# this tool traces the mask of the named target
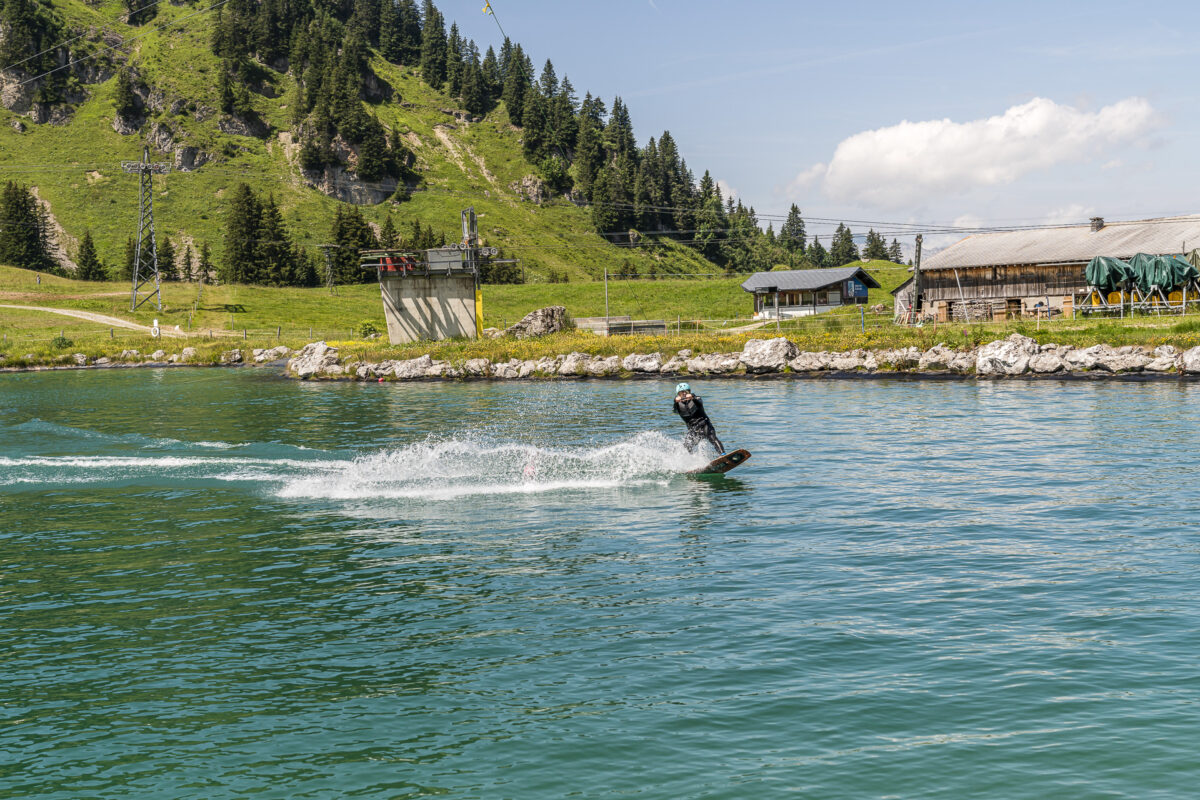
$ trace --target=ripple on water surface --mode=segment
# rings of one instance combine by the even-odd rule
[[[698,386],[726,443],[750,448],[755,458],[724,481],[681,476],[705,459],[685,453],[667,403],[673,384],[654,382],[546,385],[304,386],[250,373],[177,370],[150,377],[128,373],[6,376],[0,380],[0,560],[2,564],[0,797],[731,797],[1189,797],[1196,779],[1198,617],[1192,431],[1200,389],[1179,385],[862,382],[724,382]]]

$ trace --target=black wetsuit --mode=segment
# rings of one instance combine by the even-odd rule
[[[716,433],[711,421],[705,411],[700,397],[692,394],[690,400],[684,401],[675,401],[673,405],[674,410],[683,420],[687,426],[688,430],[683,442],[689,452],[694,452],[699,442],[706,439],[712,444],[719,454],[724,454],[725,450]]]

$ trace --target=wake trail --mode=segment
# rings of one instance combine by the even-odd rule
[[[656,432],[644,432],[613,444],[551,447],[473,437],[437,438],[358,455],[267,443],[190,442],[131,434],[107,434],[34,420],[11,428],[55,439],[60,450],[63,439],[74,440],[88,453],[68,454],[12,453],[0,456],[0,487],[20,488],[74,485],[186,488],[212,484],[241,484],[283,500],[388,500],[445,501],[480,495],[513,495],[663,485],[678,474],[707,464],[705,456],[689,454],[678,441]]]

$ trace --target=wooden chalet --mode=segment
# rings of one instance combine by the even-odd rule
[[[866,305],[869,288],[880,288],[880,284],[860,266],[850,265],[836,268],[777,271],[755,273],[741,284],[743,290],[753,295],[755,318],[781,318],[807,316],[831,310],[844,305]]]

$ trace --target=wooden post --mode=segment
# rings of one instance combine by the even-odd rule
[[[605,337],[609,336],[610,332],[609,328],[610,326],[609,318],[610,314],[609,303],[608,280],[608,271],[606,266],[604,272],[605,305]]]
[[[776,320],[777,334],[780,330],[781,326],[779,308],[779,292],[777,288],[774,294],[774,304]]]
[[[914,259],[913,278],[912,324],[915,324],[918,318],[918,309],[920,301],[920,267],[923,236],[919,233],[916,237],[916,243]]]

